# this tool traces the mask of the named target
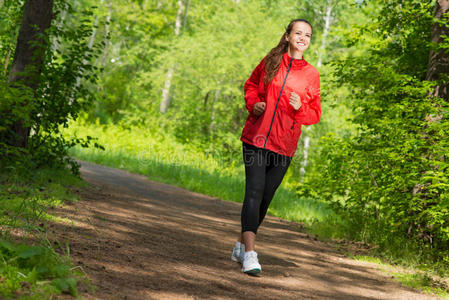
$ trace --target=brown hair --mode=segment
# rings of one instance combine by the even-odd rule
[[[290,22],[280,40],[280,41],[276,47],[272,48],[265,58],[265,69],[266,73],[264,79],[266,84],[270,83],[275,76],[279,69],[283,54],[287,52],[289,44],[285,39],[286,35],[290,34],[293,27],[296,22],[303,22],[309,25],[313,30],[312,26],[307,20],[303,19],[295,19]]]

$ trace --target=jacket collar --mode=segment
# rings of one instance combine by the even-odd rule
[[[292,69],[301,69],[306,65],[308,64],[304,57],[300,60],[298,59],[294,59],[291,66]],[[287,52],[283,54],[283,63],[286,65],[284,66],[289,66],[292,59],[288,54],[288,52]]]

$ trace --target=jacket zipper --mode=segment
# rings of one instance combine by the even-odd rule
[[[281,90],[279,94],[275,108],[270,126],[264,145],[264,149],[265,148],[271,131],[274,120],[278,105],[279,102],[285,85],[287,78],[291,68],[292,63],[294,59],[295,58],[291,58],[291,60],[287,69],[287,72],[282,85]]]
[[[294,128],[295,122],[293,120],[293,123],[291,127],[292,131]]]

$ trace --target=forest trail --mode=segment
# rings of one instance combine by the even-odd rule
[[[302,232],[300,224],[268,216],[258,234],[258,253],[263,270],[262,277],[251,277],[240,272],[240,265],[230,260],[231,251],[240,228],[240,204],[227,202],[180,188],[147,180],[144,176],[81,161],[81,176],[92,185],[79,191],[80,201],[56,209],[57,215],[71,219],[71,224],[55,223],[51,225],[53,233],[61,241],[67,241],[70,246],[70,255],[74,264],[82,267],[97,288],[94,292],[82,287],[79,295],[87,299],[346,299],[438,299],[402,286],[378,270],[373,264],[351,260],[336,251],[337,244],[318,241]]]

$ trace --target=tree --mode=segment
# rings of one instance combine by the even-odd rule
[[[171,66],[168,71],[167,73],[167,77],[165,83],[162,93],[162,97],[160,107],[160,112],[162,113],[166,113],[168,108],[170,104],[170,98],[169,91],[170,93],[171,82],[174,70],[174,66]],[[178,0],[178,9],[176,21],[175,26],[175,32],[174,30],[175,37],[179,36],[181,27],[181,20],[184,8],[184,5],[182,0]],[[187,15],[187,10],[185,13],[184,21],[185,20]]]
[[[9,78],[9,83],[18,87],[22,84],[30,89],[34,92],[38,86],[45,52],[47,48],[48,42],[46,38],[46,31],[51,25],[53,6],[53,0],[26,0],[24,7],[24,11],[11,70]],[[25,148],[28,143],[28,139],[30,132],[29,116],[22,115],[18,120],[15,120],[11,126],[11,132],[7,139],[9,144],[13,146]],[[26,105],[33,99],[28,99]]]
[[[104,18],[112,20],[109,25],[102,26],[98,27],[98,37],[108,35],[107,51],[103,52],[103,57],[94,64],[103,68],[98,85],[91,88],[96,90],[96,99],[95,104],[89,112],[89,120],[98,119],[101,123],[124,121],[130,112],[142,112],[148,110],[148,106],[144,101],[149,98],[148,92],[154,83],[145,74],[151,74],[156,65],[160,63],[156,58],[156,54],[167,50],[174,39],[173,30],[178,11],[177,0],[163,1],[149,0],[143,1],[125,0],[123,1],[108,1],[103,10],[97,9],[100,13],[104,14]],[[157,104],[157,111],[159,111],[162,87],[153,98],[159,100],[151,102]],[[168,67],[162,76],[166,80]],[[136,116],[135,120],[144,118],[141,116]],[[85,0],[89,3],[96,3],[92,0]],[[145,76],[141,76],[144,72]]]
[[[324,17],[324,27],[323,32],[321,36],[321,43],[318,55],[317,67],[320,68],[322,64],[324,52],[326,48],[328,35],[331,25],[332,20],[333,21],[334,17],[332,14],[333,7],[336,3],[331,0],[327,0],[327,4],[326,13]],[[303,132],[302,137],[304,141],[303,145],[303,159],[301,163],[300,176],[301,180],[303,180],[305,174],[308,161],[308,152],[310,144],[310,132],[313,128],[311,126],[307,126]]]
[[[102,50],[100,42],[89,48],[88,39],[92,32],[92,8],[82,7],[78,10],[74,8],[81,0],[72,5],[70,0],[45,1],[41,0],[29,0],[21,2],[8,0],[0,10],[2,24],[0,34],[0,48],[1,58],[7,57],[8,52],[14,53],[14,61],[8,68],[8,60],[1,64],[5,66],[5,73],[0,76],[0,168],[7,166],[29,169],[43,166],[64,167],[70,164],[74,173],[79,169],[67,154],[67,150],[74,145],[82,143],[86,146],[90,142],[75,138],[68,140],[62,135],[61,128],[67,127],[70,119],[76,119],[80,111],[90,105],[92,97],[85,82],[95,85],[97,68],[91,63]],[[82,85],[76,85],[77,78],[82,78]]]
[[[445,263],[449,262],[447,255],[449,248],[449,184],[446,172],[449,167],[446,159],[449,148],[447,137],[449,122],[446,116],[449,109],[447,98],[447,33],[448,19],[444,14],[447,10],[447,1],[425,2],[418,0],[383,0],[377,2],[381,9],[365,10],[373,20],[368,24],[356,27],[346,37],[346,45],[359,50],[335,63],[339,83],[346,85],[351,94],[352,120],[357,129],[346,136],[339,137],[328,135],[322,142],[321,161],[316,167],[318,171],[315,178],[308,178],[306,182],[331,204],[338,214],[351,225],[350,238],[360,238],[384,247],[400,249],[405,243],[410,248],[427,255],[424,259]],[[428,116],[438,116],[430,121]]]

